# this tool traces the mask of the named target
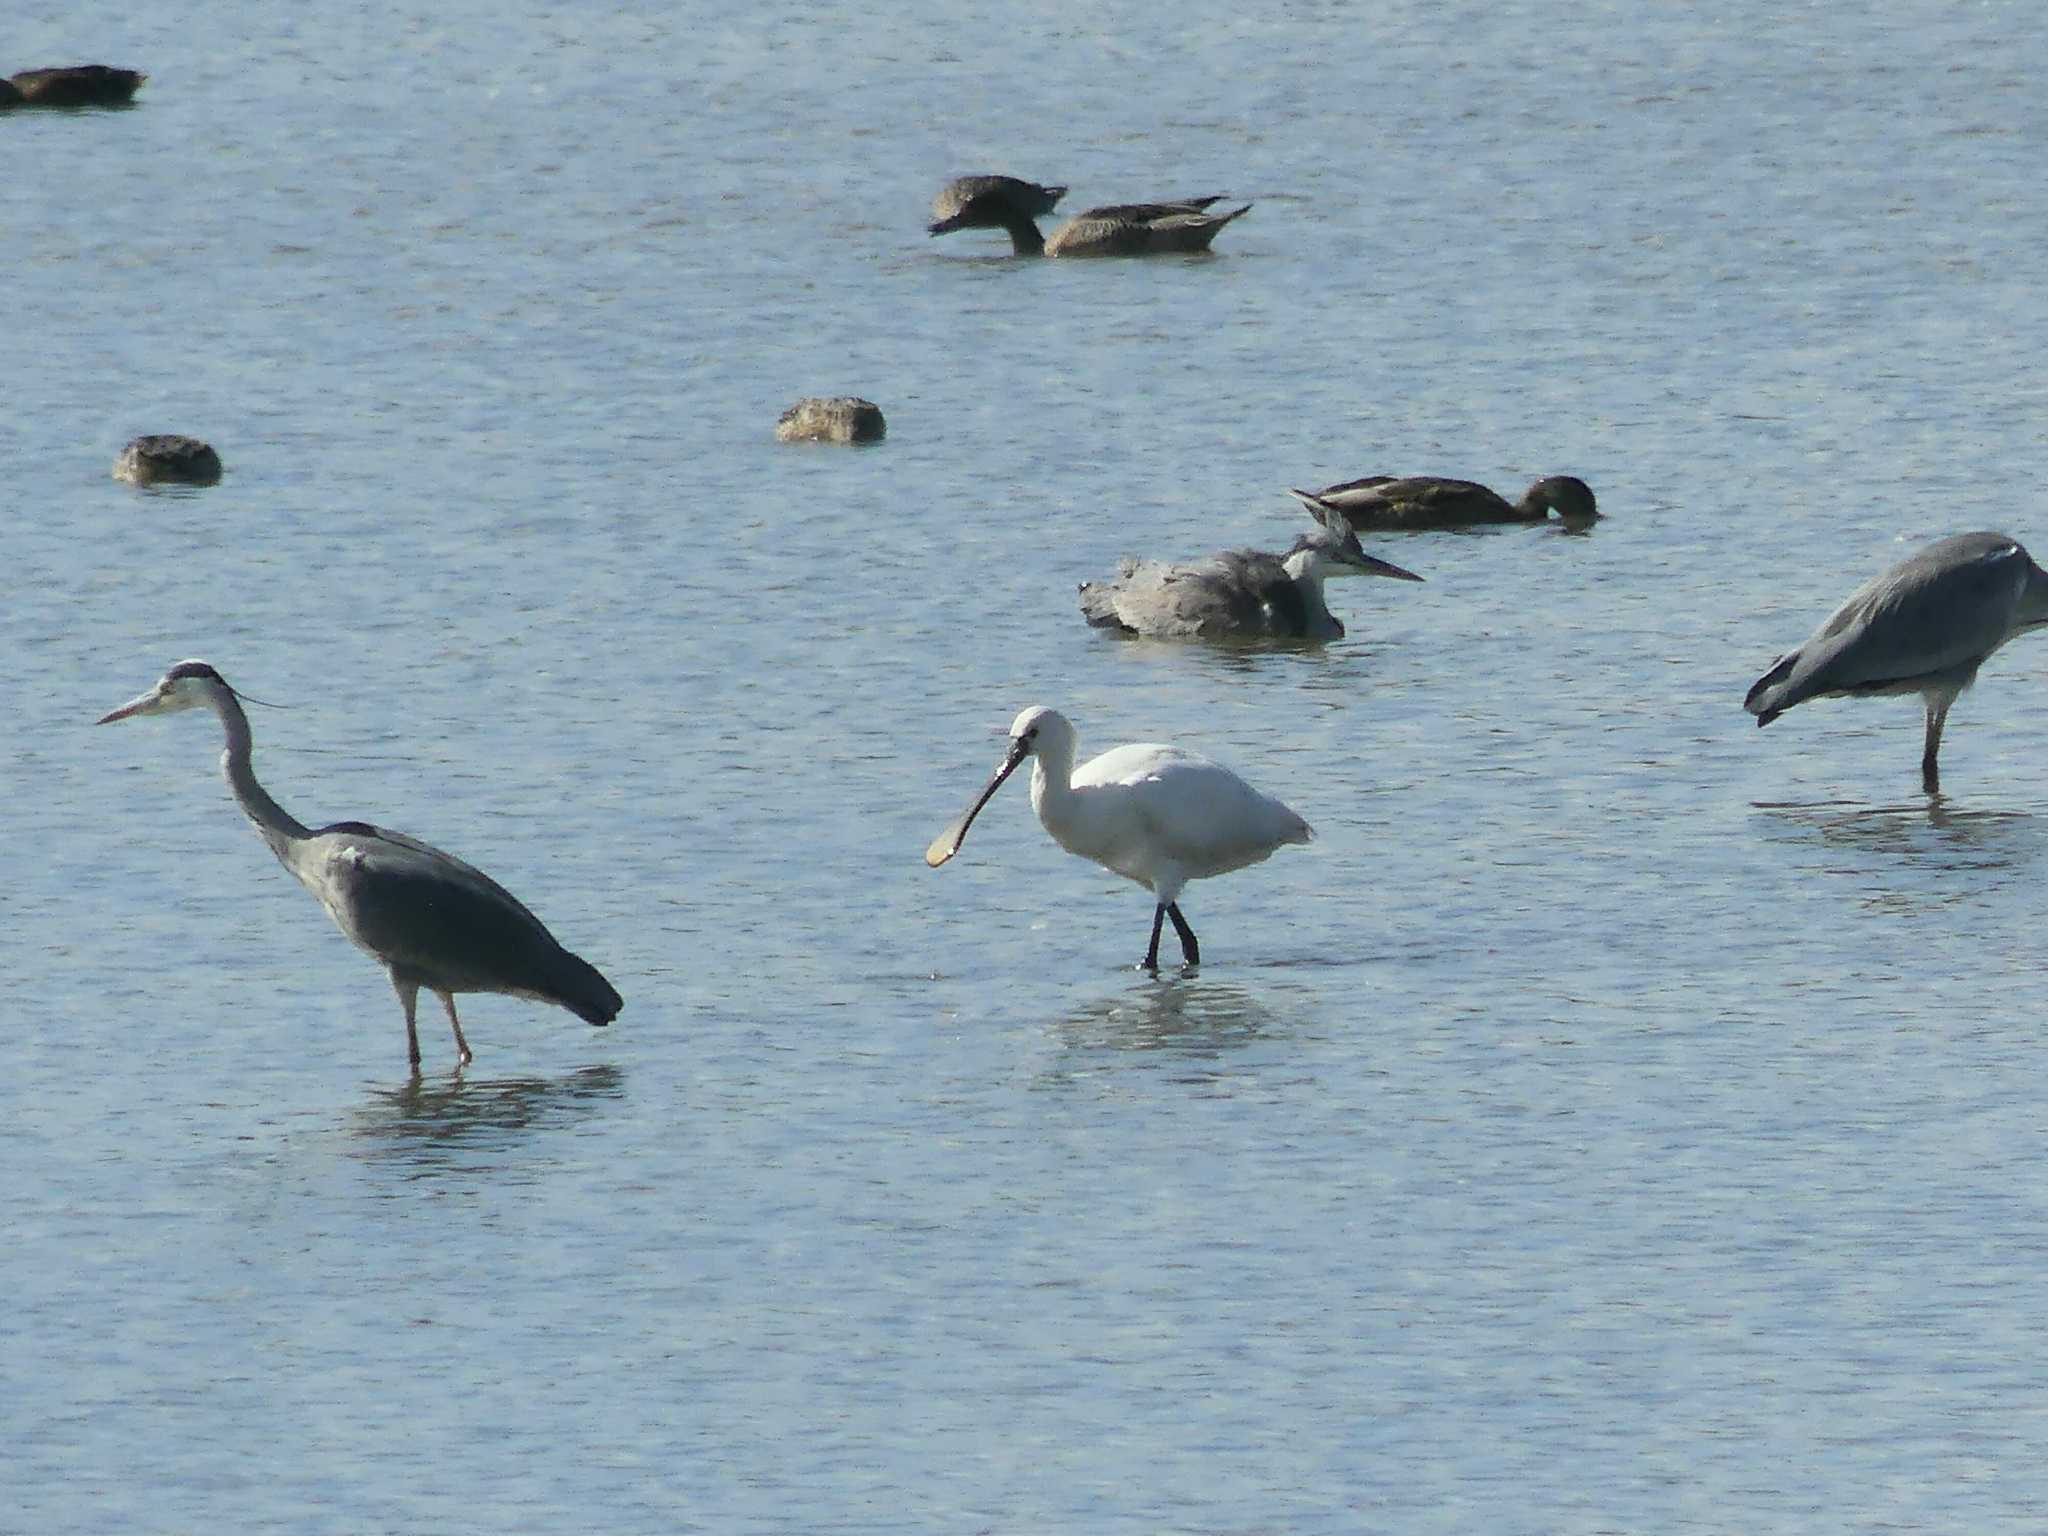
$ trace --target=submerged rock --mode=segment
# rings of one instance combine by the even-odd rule
[[[210,485],[221,479],[222,465],[216,450],[202,440],[178,434],[147,435],[133,439],[116,458],[111,476],[141,486],[163,483]]]
[[[885,422],[881,410],[872,402],[856,397],[806,397],[788,408],[777,421],[776,436],[783,441],[815,441],[858,443],[880,441],[885,435]]]
[[[11,106],[34,106],[60,108],[127,105],[148,76],[140,72],[94,64],[20,71],[0,84],[0,108]]]

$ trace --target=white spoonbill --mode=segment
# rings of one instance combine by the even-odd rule
[[[1009,750],[988,783],[964,813],[942,831],[924,852],[927,865],[936,869],[957,853],[973,820],[1005,780],[1028,757],[1035,758],[1031,781],[1032,806],[1052,838],[1068,851],[1094,861],[1153,892],[1157,902],[1143,968],[1156,971],[1162,920],[1171,917],[1188,966],[1199,964],[1198,940],[1176,904],[1187,881],[1215,876],[1265,860],[1283,844],[1310,842],[1313,829],[1289,807],[1257,790],[1233,772],[1196,753],[1171,745],[1140,743],[1117,746],[1074,769],[1076,732],[1058,711],[1037,705],[1018,714],[1011,728]]]
[[[1800,648],[1783,656],[1749,689],[1744,705],[1762,727],[1808,699],[1840,695],[1921,694],[1924,704],[1923,789],[1928,794],[1939,793],[1937,757],[1947,713],[1956,698],[1972,684],[1982,663],[2013,636],[2048,622],[2048,577],[2017,541],[2000,532],[1977,532],[1940,539],[1855,590]]]

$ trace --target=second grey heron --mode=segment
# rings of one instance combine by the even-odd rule
[[[1364,552],[1346,516],[1335,508],[1310,501],[1309,509],[1318,524],[1283,555],[1250,550],[1224,551],[1184,565],[1125,559],[1114,579],[1080,585],[1081,610],[1091,625],[1154,638],[1331,640],[1345,635],[1345,625],[1327,609],[1323,588],[1327,577],[1352,573],[1421,582],[1422,577]]]
[[[1199,943],[1176,903],[1187,881],[1223,874],[1262,861],[1285,844],[1310,842],[1313,829],[1289,807],[1257,790],[1234,772],[1194,752],[1170,745],[1142,743],[1117,746],[1074,769],[1075,729],[1060,712],[1039,705],[1022,711],[1013,722],[1006,756],[975,800],[927,846],[925,863],[935,869],[954,857],[979,811],[1027,756],[1035,759],[1030,788],[1033,810],[1059,846],[1149,889],[1155,896],[1155,912],[1143,968],[1155,971],[1163,918],[1172,919],[1187,965],[1199,964]]]
[[[1434,476],[1370,476],[1329,486],[1317,492],[1290,491],[1305,503],[1323,502],[1343,509],[1359,529],[1428,530],[1499,524],[1542,522],[1555,510],[1566,530],[1587,530],[1600,517],[1592,490],[1582,479],[1560,475],[1534,481],[1519,502],[1511,503],[1481,483]]]
[[[592,1025],[607,1025],[623,1007],[621,996],[592,965],[562,947],[537,917],[501,886],[467,863],[404,834],[350,820],[311,830],[284,811],[252,774],[252,733],[239,696],[213,666],[190,659],[174,666],[152,689],[101,717],[98,724],[207,706],[217,714],[227,735],[222,768],[238,805],[286,869],[317,898],[344,935],[385,967],[404,1011],[410,1062],[416,1072],[421,1058],[415,1022],[416,997],[423,986],[439,997],[450,1021],[461,1063],[473,1060],[453,1003],[455,992],[503,992],[565,1007]]]
[[[2001,532],[1977,532],[1940,539],[1856,589],[1800,647],[1780,658],[1749,690],[1743,705],[1762,727],[1808,699],[1842,695],[1921,694],[1924,704],[1923,789],[1930,794],[1939,793],[1938,752],[1947,715],[1955,699],[1972,684],[1983,662],[2015,635],[2048,622],[2048,576],[2019,543]]]

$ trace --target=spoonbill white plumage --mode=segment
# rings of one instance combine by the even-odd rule
[[[1059,711],[1036,705],[1015,717],[1006,755],[979,796],[927,848],[924,861],[934,869],[954,857],[979,811],[1027,756],[1034,759],[1030,794],[1035,813],[1057,844],[1151,890],[1157,902],[1143,968],[1156,971],[1162,920],[1171,917],[1188,966],[1200,963],[1197,938],[1178,908],[1177,897],[1188,880],[1211,877],[1263,861],[1284,844],[1310,842],[1313,829],[1289,807],[1257,790],[1233,772],[1196,753],[1172,745],[1140,743],[1117,746],[1074,769],[1075,729]]]
[[[2017,541],[1999,532],[1977,532],[1940,539],[1866,583],[1850,595],[1801,647],[1783,656],[1749,689],[1744,705],[1762,727],[1809,698],[1844,695],[1922,694],[1924,704],[1923,789],[1928,794],[1939,793],[1937,756],[1948,711],[1956,698],[1971,685],[1982,662],[2015,635],[2048,622],[2048,576]]]

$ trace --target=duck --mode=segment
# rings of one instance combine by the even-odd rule
[[[1173,200],[1092,207],[1069,218],[1045,238],[1034,221],[1049,214],[1066,187],[1046,187],[1004,176],[969,176],[950,181],[935,198],[929,233],[935,236],[966,228],[1000,228],[1010,235],[1014,253],[1021,256],[1121,256],[1205,252],[1223,227],[1250,210],[1250,203],[1224,213],[1208,213],[1221,195]]]
[[[0,108],[15,106],[62,108],[127,105],[148,76],[137,71],[94,64],[25,70],[0,83]]]
[[[1332,575],[1368,575],[1420,582],[1421,576],[1364,552],[1347,517],[1333,506],[1310,506],[1318,525],[1282,554],[1251,550],[1226,550],[1183,565],[1124,559],[1115,578],[1080,585],[1080,605],[1088,624],[1127,635],[1169,639],[1326,641],[1344,637],[1345,625],[1326,607],[1323,582]]]
[[[1518,502],[1512,503],[1482,484],[1437,476],[1396,477],[1377,475],[1339,483],[1314,492],[1291,488],[1289,493],[1309,506],[1328,505],[1342,509],[1356,527],[1389,530],[1439,529],[1498,524],[1543,522],[1554,509],[1566,530],[1585,531],[1600,517],[1593,492],[1583,480],[1565,474],[1536,480]]]

